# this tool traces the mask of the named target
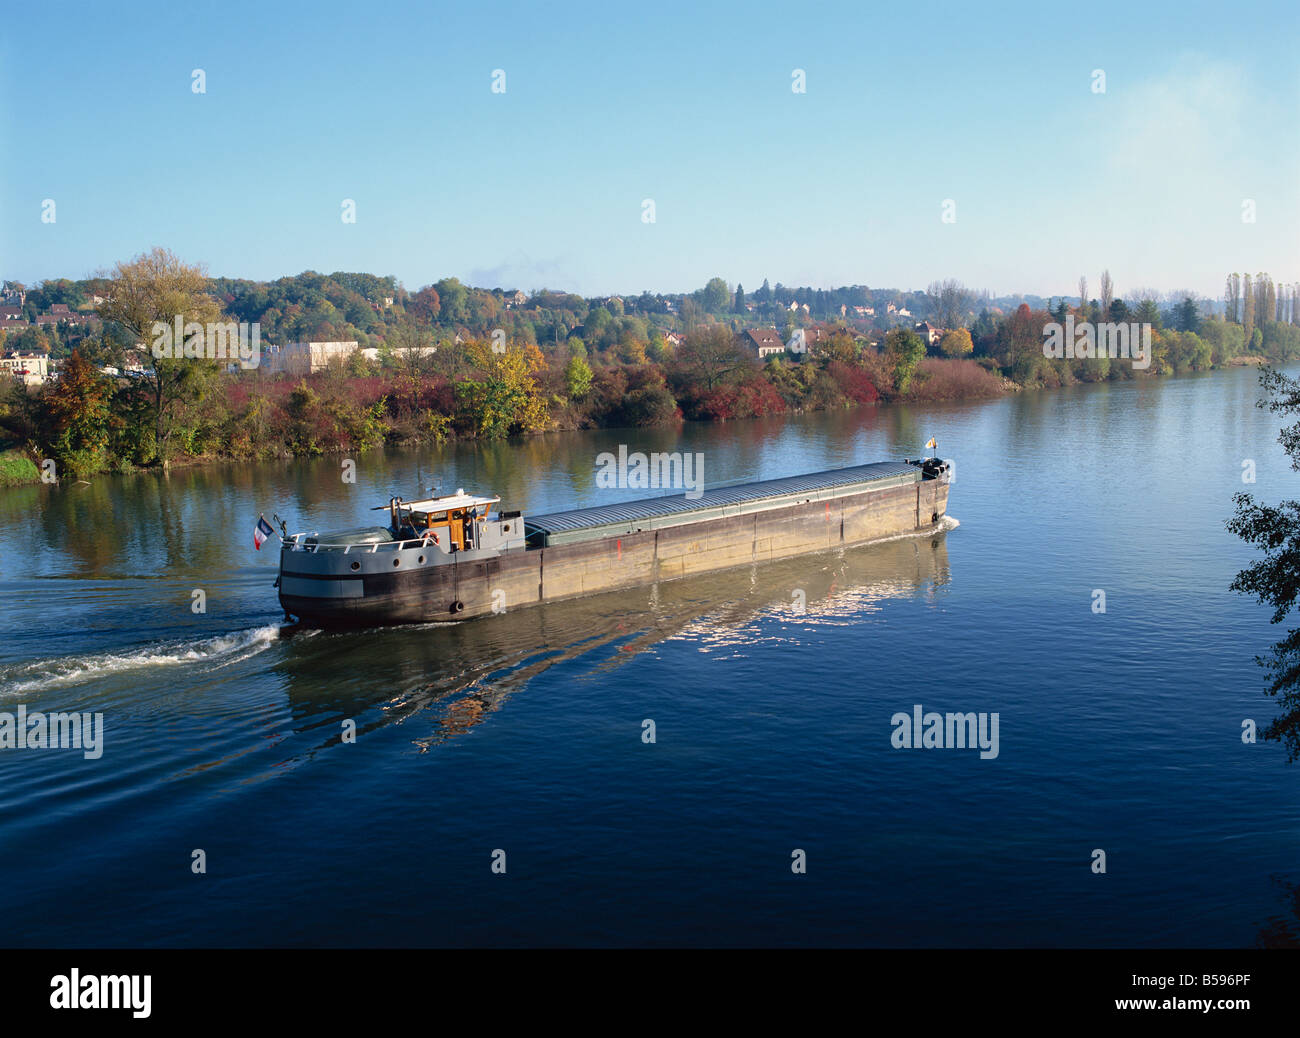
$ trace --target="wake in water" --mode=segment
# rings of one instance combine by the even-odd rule
[[[212,664],[214,669],[237,663],[259,653],[281,637],[281,626],[269,625],[199,640],[159,642],[120,652],[31,660],[0,668],[0,695],[17,695],[74,685],[106,675],[136,670],[192,664]]]

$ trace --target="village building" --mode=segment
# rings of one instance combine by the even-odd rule
[[[309,374],[325,369],[332,360],[339,359],[345,360],[360,346],[356,340],[327,342],[297,342],[280,345],[266,345],[261,348],[260,368],[269,373]]]
[[[760,360],[769,356],[783,354],[786,349],[786,345],[777,331],[771,328],[746,329],[741,336],[742,345],[755,353]]]
[[[923,321],[914,325],[914,331],[930,346],[937,344],[944,334],[944,330],[932,325],[928,322]]]
[[[14,352],[0,358],[0,373],[21,381],[26,385],[39,385],[49,379],[53,373],[54,365],[46,354],[31,352],[20,353]]]

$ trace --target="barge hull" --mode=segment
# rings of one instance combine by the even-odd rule
[[[351,576],[306,574],[293,565],[295,552],[283,547],[280,601],[286,612],[305,622],[327,626],[365,626],[467,619],[524,607],[867,543],[885,538],[936,529],[946,513],[948,481],[927,478],[910,484],[718,519],[547,547],[511,549],[489,558]]]

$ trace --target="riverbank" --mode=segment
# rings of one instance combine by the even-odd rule
[[[1256,355],[1175,366],[1163,358],[1144,371],[1120,361],[1056,361],[1042,357],[1001,368],[992,358],[918,358],[904,377],[897,362],[876,351],[806,357],[801,363],[782,358],[742,365],[719,376],[703,368],[652,364],[576,366],[573,357],[562,369],[534,348],[498,357],[486,351],[478,356],[479,369],[454,379],[438,373],[397,370],[377,364],[335,365],[309,376],[216,376],[197,403],[175,408],[165,468],[180,469],[216,463],[364,454],[379,447],[424,446],[586,429],[671,427],[686,422],[717,422],[852,409],[865,406],[975,401],[1021,392],[1095,382],[1172,377],[1180,373],[1268,363]],[[148,380],[111,380],[81,366],[35,393],[11,389],[0,410],[0,425],[13,445],[0,462],[0,487],[40,482],[40,465],[50,457],[58,479],[85,478],[99,473],[161,468],[154,424],[147,422]]]

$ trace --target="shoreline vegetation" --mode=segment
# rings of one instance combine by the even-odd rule
[[[894,402],[964,401],[1081,383],[1164,377],[1231,366],[1300,360],[1300,287],[1231,275],[1221,305],[1186,297],[1163,309],[1154,292],[1138,291],[1129,303],[1115,297],[1104,273],[1101,299],[1090,299],[1082,279],[1077,300],[992,301],[952,281],[936,282],[924,293],[871,290],[861,286],[826,291],[763,286],[752,297],[716,278],[695,294],[590,300],[566,293],[474,289],[448,278],[409,294],[395,279],[361,274],[305,274],[268,283],[215,278],[159,248],[92,280],[48,282],[22,295],[32,309],[56,306],[81,318],[8,333],[4,352],[26,348],[59,362],[58,377],[32,387],[10,378],[0,388],[0,487],[39,482],[48,458],[59,480],[154,467],[362,452],[378,447],[508,437],[581,428],[658,426],[690,420],[721,421]],[[209,358],[154,356],[156,323],[256,322],[261,332],[261,366],[243,371]],[[1150,355],[1144,367],[1126,358],[1044,356],[1045,326],[1066,324],[1133,322],[1151,327]],[[269,372],[267,344],[302,341],[358,344],[309,373]]]

